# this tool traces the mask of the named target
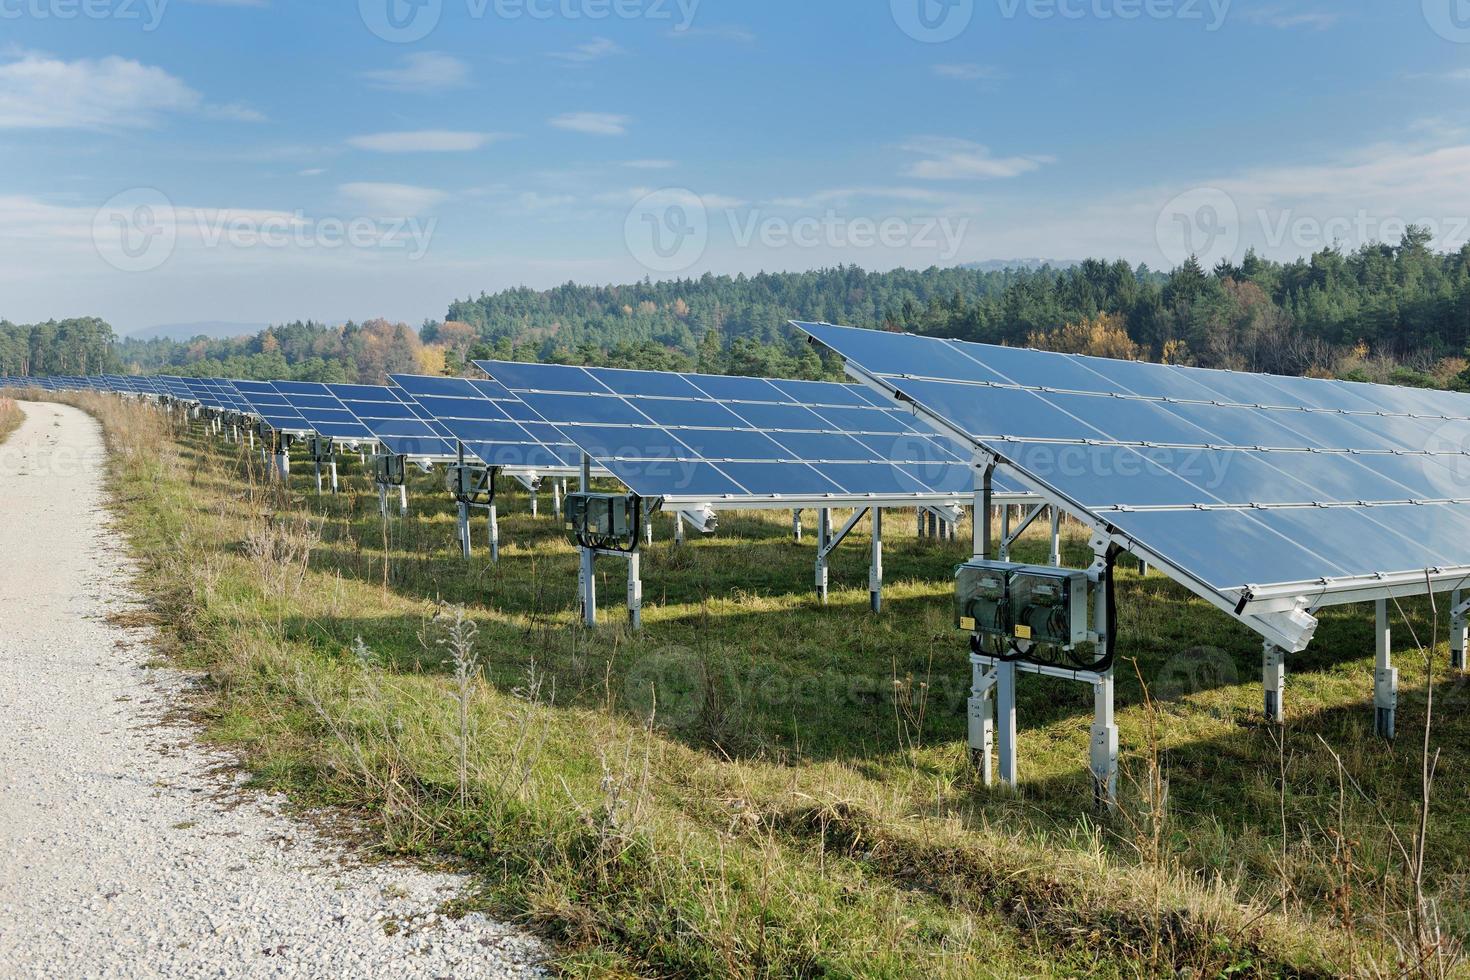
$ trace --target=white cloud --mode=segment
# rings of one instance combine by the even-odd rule
[[[1447,80],[1456,81],[1470,81],[1470,68],[1461,68],[1444,73],[1442,77]]]
[[[678,165],[675,161],[663,159],[642,159],[626,161],[621,165],[626,168],[644,170],[663,170],[672,169]]]
[[[0,128],[27,129],[86,129],[156,127],[168,114],[194,111],[202,107],[202,96],[166,70],[115,56],[67,62],[35,53],[24,53],[18,59],[0,65]]]
[[[629,116],[609,113],[577,112],[564,114],[549,120],[549,125],[564,130],[595,135],[618,136],[626,135],[627,127],[631,120]]]
[[[324,168],[311,168],[298,171],[298,176],[308,177],[319,176],[327,172]]]
[[[969,81],[992,80],[1005,77],[1005,73],[995,67],[971,63],[939,64],[933,67],[934,74],[940,77],[960,81]]]
[[[268,121],[266,115],[258,110],[244,103],[232,103],[220,105],[206,105],[202,107],[201,114],[209,118],[225,121],[255,123]]]
[[[446,199],[447,195],[439,190],[404,184],[371,182],[352,182],[341,185],[338,192],[345,203],[373,217],[403,217],[419,215],[429,210]]]
[[[1246,11],[1245,18],[1255,23],[1280,29],[1306,28],[1316,30],[1324,30],[1333,26],[1341,19],[1341,12],[1312,9],[1303,9],[1283,4]]]
[[[735,25],[722,25],[724,26],[675,28],[666,33],[668,37],[679,39],[701,39],[722,40],[740,43],[752,43],[757,39],[756,35],[748,29]]]
[[[507,138],[506,134],[479,132],[439,130],[388,132],[358,136],[347,140],[349,145],[359,149],[385,153],[430,152],[463,152],[477,150],[491,142]]]
[[[622,47],[610,39],[603,37],[597,37],[568,51],[550,52],[548,57],[576,64],[586,63],[626,53]]]
[[[832,188],[803,195],[778,197],[769,201],[773,206],[805,210],[848,207],[856,201],[892,201],[916,204],[939,204],[949,200],[948,196],[933,190],[922,188],[865,186],[856,187]]]
[[[922,137],[905,144],[900,148],[925,158],[912,163],[904,172],[905,176],[922,179],[945,180],[972,180],[1012,178],[1032,171],[1044,164],[1054,162],[1050,156],[1027,156],[995,157],[987,147],[970,141],[944,137]]]
[[[442,91],[464,87],[470,80],[469,66],[459,58],[439,52],[419,52],[406,55],[401,59],[398,67],[372,70],[360,73],[373,87],[399,91],[423,93]]]

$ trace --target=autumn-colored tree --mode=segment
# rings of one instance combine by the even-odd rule
[[[1140,349],[1129,337],[1122,316],[1104,313],[1092,318],[1066,324],[1053,330],[1032,332],[1027,336],[1027,346],[1041,350],[1083,354],[1099,357],[1133,360],[1140,359]]]

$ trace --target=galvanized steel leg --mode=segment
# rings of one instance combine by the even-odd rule
[[[1016,687],[1017,671],[1015,663],[998,663],[996,667],[996,726],[999,761],[999,782],[1014,789],[1017,784],[1017,730]]]
[[[816,564],[816,587],[818,598],[822,604],[826,604],[828,597],[829,574],[827,549],[832,532],[830,510],[822,507],[819,511],[819,524],[818,553]]]
[[[645,544],[651,546],[654,540],[654,532],[652,520],[645,517],[644,524],[644,530]]]
[[[1264,644],[1263,669],[1264,712],[1267,721],[1271,723],[1281,723],[1284,718],[1284,699],[1286,651],[1268,641]]]
[[[1451,602],[1452,613],[1451,618],[1450,653],[1451,667],[1457,670],[1465,670],[1466,662],[1467,634],[1467,621],[1465,616],[1456,612],[1462,604],[1462,592],[1457,590],[1452,593]]]
[[[872,530],[870,569],[870,608],[875,613],[881,612],[882,602],[883,569],[882,554],[882,509],[875,506],[871,508]]]
[[[539,517],[539,496],[538,492],[533,490],[530,494],[530,513],[533,519]]]
[[[641,630],[642,585],[640,575],[641,557],[639,553],[635,551],[628,555],[628,605],[631,629],[635,631]]]
[[[794,541],[799,544],[802,540],[803,530],[800,510],[793,510],[792,524]]]
[[[1050,536],[1051,548],[1049,560],[1052,567],[1061,567],[1060,530],[1060,512],[1056,507],[1052,507],[1050,515]]]
[[[971,762],[981,775],[983,785],[990,787],[994,781],[993,765],[995,730],[995,676],[972,658],[972,690],[968,705],[968,740]]]
[[[470,528],[470,508],[468,502],[460,501],[457,505],[457,524],[463,558],[467,559],[472,557],[472,540]]]
[[[491,558],[492,562],[498,563],[500,554],[500,533],[498,523],[498,506],[492,502],[488,508],[488,536]]]
[[[685,542],[685,537],[684,520],[682,514],[675,512],[675,546],[682,546]]]
[[[554,517],[559,524],[562,517],[562,481],[558,479],[552,481]]]
[[[1011,509],[1008,504],[1001,507],[1001,522],[999,560],[1004,561],[1009,561],[1010,555],[1010,547]]]
[[[1090,766],[1094,782],[1094,799],[1097,807],[1112,806],[1117,802],[1118,758],[1119,752],[1119,732],[1115,717],[1114,675],[1109,669],[1094,685],[1094,720],[1091,731]]]
[[[329,465],[331,494],[335,494],[339,493],[339,482],[337,461],[333,455]]]
[[[1378,735],[1389,740],[1394,739],[1398,690],[1398,670],[1392,665],[1391,644],[1391,632],[1386,598],[1376,601],[1376,619],[1375,728]]]
[[[584,624],[590,627],[597,626],[595,568],[595,554],[591,549],[581,548],[581,571],[580,576],[582,616]]]
[[[319,497],[322,493],[323,484],[322,479],[322,473],[320,460],[314,460],[314,476],[316,493]]]
[[[408,512],[408,497],[406,484],[398,486],[400,502],[400,512],[401,516],[407,516]]]

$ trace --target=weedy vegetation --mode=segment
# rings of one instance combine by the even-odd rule
[[[4,442],[21,424],[24,420],[25,416],[14,399],[0,397],[0,443]]]
[[[264,478],[258,457],[143,405],[83,395],[73,400],[102,419],[115,464],[113,492],[172,657],[207,678],[197,709],[209,739],[234,750],[260,786],[362,814],[381,853],[454,864],[472,872],[480,890],[461,904],[525,922],[552,942],[558,968],[571,976],[1450,976],[1462,973],[1470,919],[1465,841],[1470,688],[1444,665],[1443,610],[1418,599],[1394,608],[1403,679],[1397,744],[1372,737],[1372,613],[1359,607],[1327,610],[1313,648],[1292,660],[1285,726],[1260,721],[1260,640],[1158,575],[1121,574],[1119,712],[1124,754],[1123,798],[1115,812],[1094,812],[1085,764],[1092,693],[1077,685],[1028,677],[1020,690],[1022,788],[985,789],[970,768],[965,744],[966,644],[950,628],[952,572],[968,545],[922,541],[890,518],[885,612],[867,612],[865,542],[838,551],[828,607],[810,595],[814,542],[792,542],[788,514],[726,516],[718,536],[675,547],[667,518],[645,556],[645,631],[631,635],[614,607],[595,631],[575,623],[576,550],[556,521],[531,518],[524,492],[502,489],[502,562],[458,557],[452,504],[433,475],[415,479],[409,516],[381,521],[368,477],[350,456],[341,496],[316,497],[308,473],[284,488]],[[599,564],[600,595],[620,597],[624,566]],[[1086,538],[1070,530],[1064,542],[1068,565],[1089,562]],[[1019,559],[1045,561],[1045,539],[1023,540]]]

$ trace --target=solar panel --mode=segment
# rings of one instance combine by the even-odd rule
[[[1394,576],[1424,585],[1424,571],[1442,581],[1463,577],[1470,566],[1470,487],[1470,396],[1318,379],[1274,377],[1016,349],[799,322],[796,326],[842,357],[869,383],[993,453],[1046,495],[1126,536],[1141,549],[1229,602],[1300,593],[1320,605]]]
[[[328,384],[327,388],[371,433],[374,440],[378,442],[390,453],[419,460],[449,460],[457,458],[457,452],[447,431],[419,408],[408,396],[391,387],[348,384]]]
[[[549,475],[570,475],[580,471],[581,450],[555,428],[541,420],[498,382],[436,377],[393,375],[389,379],[439,422],[452,438],[465,445],[465,450],[486,466]]]
[[[333,394],[325,383],[276,381],[273,385],[291,407],[295,409],[315,433],[327,438],[349,442],[365,442],[374,440],[373,432]]]
[[[637,494],[677,502],[722,503],[759,501],[786,507],[798,503],[936,502],[970,495],[974,482],[970,465],[949,440],[911,422],[902,411],[879,403],[868,393],[852,385],[502,362],[476,361],[477,365],[528,407],[542,421],[551,424]]]
[[[279,432],[306,434],[314,430],[305,419],[275,387],[272,382],[246,381],[235,381],[234,386],[246,403],[249,413],[255,416],[271,428]]]

